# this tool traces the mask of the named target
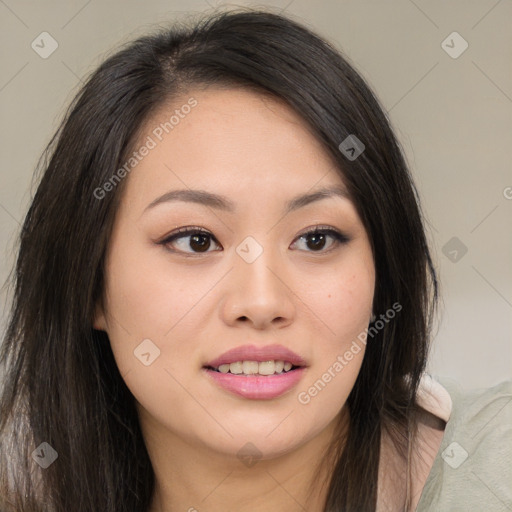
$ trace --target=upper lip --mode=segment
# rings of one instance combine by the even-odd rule
[[[289,349],[281,345],[274,344],[265,346],[246,345],[237,347],[229,350],[210,362],[206,363],[207,367],[217,368],[223,364],[228,364],[239,361],[253,361],[262,362],[274,360],[280,360],[289,362],[296,366],[307,366],[304,359]]]

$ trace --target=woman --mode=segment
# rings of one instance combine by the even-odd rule
[[[450,500],[466,491],[449,487],[471,439],[447,446],[453,475],[443,476],[444,443],[475,429],[477,417],[490,421],[498,407],[512,395],[510,381],[478,395],[457,399],[425,374],[430,332],[437,296],[437,282],[424,232],[417,195],[397,141],[376,98],[347,60],[324,40],[291,19],[263,11],[239,10],[209,17],[190,28],[175,28],[139,39],[106,60],[84,85],[50,145],[41,180],[21,232],[13,306],[1,356],[7,372],[1,403],[2,510],[31,511],[300,511],[450,510]],[[490,448],[507,434],[503,427],[497,437],[484,436],[484,447]],[[473,471],[485,475],[491,459],[485,459]],[[497,500],[510,505],[510,492],[503,488]],[[470,399],[473,406],[458,411]]]

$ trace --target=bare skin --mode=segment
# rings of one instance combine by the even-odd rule
[[[415,465],[413,468],[413,485],[411,493],[412,501],[410,511],[414,512],[417,506],[427,479],[443,439],[446,424],[443,420],[426,411],[425,412],[419,426],[418,456],[415,460]]]
[[[419,419],[417,436],[412,455],[411,482],[411,488],[410,492],[411,498],[410,506],[406,508],[406,464],[397,455],[394,447],[387,437],[383,435],[383,440],[381,444],[381,460],[379,466],[379,484],[378,489],[377,512],[415,512],[422,492],[443,438],[445,426],[445,422],[428,411],[424,411]]]
[[[347,424],[346,400],[359,373],[366,346],[361,342],[341,371],[331,376],[327,385],[306,402],[297,399],[323,377],[339,356],[347,353],[370,320],[375,283],[375,272],[370,242],[354,204],[346,193],[311,202],[283,215],[283,209],[291,199],[327,187],[344,188],[344,182],[331,159],[297,114],[280,102],[245,90],[210,89],[193,91],[156,112],[141,131],[140,146],[151,136],[156,142],[128,176],[107,253],[105,310],[98,305],[94,328],[107,331],[117,365],[136,401],[141,427],[156,478],[155,492],[149,512],[226,512],[321,511],[327,489],[319,485],[308,499],[309,484],[327,479],[314,480],[316,465],[321,463],[339,417]],[[204,365],[227,350],[248,343],[255,345],[281,344],[302,356],[308,364],[299,384],[282,395],[268,400],[244,399],[218,387],[205,376]],[[234,212],[194,203],[165,201],[149,206],[166,192],[178,189],[199,189],[224,196],[236,207]],[[165,244],[161,242],[181,228],[199,227],[212,235],[208,252],[194,253],[190,234]],[[155,129],[192,96],[198,104],[168,133],[156,141]],[[332,228],[348,237],[348,241],[337,243],[332,235],[325,235],[325,245],[316,250],[303,235],[315,226]],[[149,340],[159,349],[159,356],[147,367],[133,355],[142,340]],[[248,264],[235,250],[250,235],[263,250],[256,260]],[[257,462],[249,466],[238,454],[249,443],[257,449]]]

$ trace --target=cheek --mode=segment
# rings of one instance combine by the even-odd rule
[[[365,263],[365,259],[351,258],[344,261],[336,268],[330,267],[323,275],[317,275],[306,282],[304,289],[304,302],[311,307],[322,334],[324,353],[328,353],[334,349],[340,349],[367,327],[371,311],[374,293],[374,276],[372,264]]]
[[[146,387],[163,391],[161,382],[151,380],[163,375],[164,369],[173,367],[171,362],[175,361],[176,348],[172,341],[180,333],[184,339],[190,339],[193,332],[188,331],[196,306],[211,286],[208,278],[200,280],[197,272],[171,272],[172,266],[159,252],[162,248],[135,247],[118,238],[114,243],[107,269],[107,310],[109,339],[121,375],[127,375],[134,384],[134,391],[138,390],[137,378],[146,379]],[[179,353],[181,358],[190,358],[193,349],[192,344],[180,344]],[[150,351],[149,361],[153,361],[149,366],[145,366],[137,354],[145,354]]]
[[[212,285],[207,278],[200,279],[198,272],[176,272],[166,259],[154,252],[152,257],[153,248],[148,252],[147,247],[138,250],[127,244],[119,244],[114,247],[108,269],[108,298],[107,305],[109,321],[108,335],[117,366],[126,384],[138,402],[149,408],[161,420],[165,419],[168,410],[166,404],[172,402],[173,406],[184,410],[190,406],[190,397],[179,384],[185,380],[183,372],[192,370],[184,364],[194,360],[196,348],[193,343],[183,343],[193,338],[198,325],[193,316],[201,308],[194,308]]]
[[[186,324],[186,316],[208,291],[214,281],[214,276],[206,276],[192,266],[187,269],[181,268],[177,271],[177,267],[171,263],[170,258],[166,259],[163,247],[141,247],[137,250],[128,246],[124,251],[120,245],[115,251],[109,270],[108,297],[108,306],[116,321],[136,337],[163,338],[184,318]]]
[[[323,279],[323,284],[315,294],[309,293],[308,299],[315,308],[315,312],[322,321],[315,321],[319,328],[316,339],[317,343],[314,353],[314,361],[307,377],[297,396],[298,402],[307,409],[312,410],[320,417],[328,416],[343,406],[357,378],[364,356],[366,347],[365,336],[371,310],[374,292],[374,277],[373,266],[370,260],[354,252],[354,258],[346,259],[334,274],[337,279]]]

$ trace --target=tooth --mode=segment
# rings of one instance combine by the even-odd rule
[[[273,375],[275,371],[275,364],[273,360],[269,361],[259,363],[258,369],[258,373],[262,375]]]
[[[227,373],[230,369],[230,364],[223,364],[218,367],[219,372],[223,373]]]
[[[256,361],[243,361],[242,366],[244,375],[245,374],[257,374],[258,372],[259,367],[259,363]]]
[[[292,363],[281,360],[272,360],[261,362],[248,360],[246,361],[239,361],[231,363],[226,363],[221,365],[217,368],[219,372],[224,374],[229,372],[236,375],[242,374],[251,375],[257,374],[262,375],[270,375],[283,373],[283,371],[288,371],[293,367]]]
[[[233,374],[242,374],[243,372],[243,366],[241,361],[237,361],[239,362],[234,362],[229,365],[230,372]]]

